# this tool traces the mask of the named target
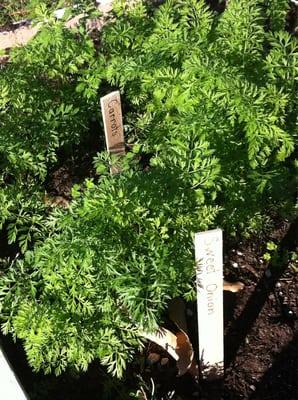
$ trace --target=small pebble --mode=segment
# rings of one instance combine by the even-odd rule
[[[280,288],[281,287],[281,283],[279,282],[276,283],[276,288]]]
[[[260,264],[263,264],[264,263],[263,259],[259,259]]]
[[[293,320],[297,317],[296,316],[293,310],[291,310],[291,309],[288,305],[284,304],[282,307],[282,313],[286,319],[287,318],[289,320]]]
[[[236,252],[238,256],[243,256],[243,253],[240,251],[238,251]]]
[[[234,268],[238,268],[238,263],[237,262],[233,262],[232,265]]]
[[[251,390],[255,391],[256,389],[257,388],[253,385],[251,385],[249,386]]]

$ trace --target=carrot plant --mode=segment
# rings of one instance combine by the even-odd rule
[[[37,88],[35,93],[44,93],[38,108],[34,108],[28,87],[21,92],[28,100],[27,113],[14,106],[12,115],[6,114],[3,125],[7,142],[24,134],[27,152],[31,152],[35,160],[29,170],[32,176],[44,174],[42,166],[56,158],[56,149],[65,142],[79,141],[89,112],[98,104],[97,91],[100,81],[120,88],[125,107],[128,111],[125,115],[126,140],[135,146],[121,161],[121,173],[109,176],[110,157],[103,152],[94,159],[94,166],[100,177],[95,180],[87,180],[83,187],[73,186],[73,200],[69,210],[56,210],[46,222],[39,243],[20,260],[16,261],[0,280],[2,330],[23,340],[30,365],[36,370],[60,373],[68,367],[85,370],[93,359],[100,358],[110,372],[120,377],[136,349],[142,345],[142,333],[156,328],[160,323],[168,299],[180,295],[190,298],[194,296],[193,233],[220,225],[230,234],[261,232],[269,210],[292,209],[294,185],[294,145],[297,134],[297,40],[284,30],[288,1],[231,0],[223,15],[213,14],[202,1],[167,0],[158,10],[138,0],[134,5],[118,2],[115,6],[114,17],[102,32],[100,55],[96,55],[89,40],[70,42],[71,51],[55,56],[55,45],[48,31],[34,43],[27,57],[44,55],[41,66],[31,62],[28,76],[42,76],[46,64],[46,86]],[[35,118],[38,135],[30,142],[31,123]],[[18,111],[23,117],[18,131],[13,129]],[[24,147],[15,139],[17,146],[7,147],[14,154]],[[18,174],[22,172],[23,164],[17,159],[15,168]],[[8,99],[3,107],[11,107]],[[23,85],[17,78],[14,85]]]
[[[34,40],[25,47],[17,49],[10,54],[10,63],[0,71],[0,116],[0,227],[8,228],[8,238],[10,243],[18,241],[23,252],[27,249],[28,244],[40,236],[45,216],[44,194],[45,190],[44,184],[49,170],[57,163],[57,152],[63,149],[71,155],[72,146],[79,143],[88,132],[90,119],[96,112],[94,99],[96,95],[98,81],[89,81],[88,90],[83,94],[76,90],[80,83],[88,78],[88,69],[93,67],[95,49],[92,41],[82,27],[80,31],[66,29],[63,25],[48,14],[46,9],[41,7],[39,11],[39,18],[48,18],[41,31]],[[95,68],[99,68],[99,62]]]

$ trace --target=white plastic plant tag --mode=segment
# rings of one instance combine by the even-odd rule
[[[0,399],[7,400],[28,400],[28,398],[20,384],[12,369],[7,360],[0,346]]]
[[[195,234],[195,240],[196,273],[197,283],[198,330],[199,342],[200,365],[203,378],[210,379],[219,379],[223,377],[224,363],[223,328],[223,272],[222,229],[216,229]]]

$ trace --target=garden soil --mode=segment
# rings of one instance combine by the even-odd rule
[[[297,298],[298,282],[297,263],[289,262],[286,258],[287,252],[297,250],[297,221],[291,224],[286,221],[277,221],[275,227],[266,237],[253,239],[232,244],[225,251],[225,277],[231,281],[241,280],[246,287],[239,293],[224,292],[225,326],[225,379],[220,382],[207,382],[196,384],[190,376],[175,378],[176,371],[174,362],[169,364],[167,381],[165,383],[160,361],[164,355],[160,348],[160,360],[146,369],[147,379],[152,375],[160,392],[160,398],[166,399],[165,394],[175,390],[177,396],[173,399],[236,400],[296,400],[298,396],[298,333],[297,328],[298,302]],[[196,305],[192,303],[187,305],[188,325],[192,342],[195,348],[198,349],[197,336]],[[262,256],[266,251],[268,240],[279,244],[279,263],[265,262]],[[158,354],[159,349],[149,344],[146,356],[151,365],[150,354]]]

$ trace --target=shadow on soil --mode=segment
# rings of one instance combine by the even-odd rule
[[[270,264],[257,285],[253,293],[249,299],[244,309],[238,319],[232,323],[230,328],[225,336],[225,367],[228,367],[234,359],[238,350],[243,343],[247,335],[250,331],[254,323],[258,317],[268,297],[275,287],[276,284],[287,268],[287,264],[285,261],[279,268],[274,267]],[[295,220],[291,225],[287,233],[282,240],[279,247],[279,256],[282,260],[285,251],[291,251],[295,249],[298,235],[298,220]]]
[[[249,400],[296,400],[298,397],[298,335],[297,335],[276,358],[271,367],[267,370],[262,379],[257,385],[254,393],[249,398]]]
[[[108,387],[107,378],[104,372],[97,363],[92,363],[89,368],[86,374],[65,373],[57,377],[53,375],[44,375],[41,373],[34,373],[28,364],[24,350],[20,342],[14,343],[10,336],[4,336],[0,334],[0,343],[18,379],[28,396],[30,400],[103,400],[103,386],[108,392]],[[112,390],[116,385],[111,385]],[[113,398],[107,396],[105,399]],[[119,400],[122,398],[119,395]],[[116,395],[114,392],[114,399]]]

